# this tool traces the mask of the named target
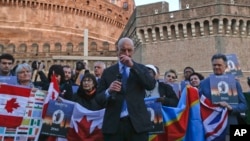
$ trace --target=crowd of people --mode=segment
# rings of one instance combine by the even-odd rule
[[[179,100],[181,91],[188,85],[196,88],[200,95],[202,94],[211,100],[211,96],[210,77],[205,78],[202,74],[197,72],[191,67],[184,68],[184,79],[178,85],[179,89],[178,93],[173,86],[177,81],[177,73],[174,69],[170,69],[165,72],[163,80],[159,78],[160,74],[158,67],[152,64],[142,64],[135,62],[132,58],[134,51],[134,46],[133,41],[129,38],[121,38],[118,42],[118,62],[107,68],[104,62],[98,61],[94,63],[93,74],[87,69],[86,64],[82,61],[76,62],[76,70],[67,65],[52,65],[49,69],[47,77],[44,71],[44,64],[34,61],[31,65],[27,63],[18,64],[17,67],[13,68],[15,60],[11,54],[2,54],[0,57],[0,76],[16,76],[17,80],[17,85],[44,90],[48,90],[52,75],[56,76],[60,89],[59,97],[76,102],[90,110],[99,110],[105,108],[105,113],[102,126],[103,140],[108,141],[148,141],[148,133],[152,127],[146,106],[143,98],[150,97],[157,97],[157,102],[161,102],[163,106],[177,107]],[[246,112],[247,108],[247,102],[243,94],[240,83],[236,79],[236,84],[239,102],[234,106],[222,100],[215,105],[226,108],[229,110],[228,129],[230,124],[238,124],[238,116],[242,113]],[[224,74],[227,67],[227,57],[223,54],[216,54],[211,57],[211,62],[213,70],[213,74],[218,76]],[[227,135],[220,140],[229,140]],[[248,78],[248,84],[250,88],[250,78]],[[78,87],[74,91],[74,86]]]

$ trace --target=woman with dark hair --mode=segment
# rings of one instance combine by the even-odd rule
[[[96,103],[95,99],[97,86],[97,82],[95,77],[94,75],[89,73],[85,73],[85,74],[82,79],[81,78],[79,89],[78,87],[77,93],[73,95],[72,101],[73,101],[79,104],[83,107],[89,110],[95,111],[103,109],[102,108],[102,107]],[[84,140],[87,138],[82,136],[74,130],[69,129],[67,133],[67,140],[70,141],[75,141],[77,137],[77,140]],[[103,141],[103,137],[101,136],[93,136],[92,135],[91,140],[99,141]],[[80,127],[83,128],[85,127]],[[97,133],[92,133],[95,134]],[[84,130],[86,130],[85,128]]]
[[[204,76],[202,74],[195,72],[190,75],[188,80],[189,80],[191,86],[198,88],[199,88],[200,83],[204,78]]]
[[[97,84],[98,84],[94,75],[90,73],[86,73],[83,77],[80,83],[80,85],[78,89],[76,94],[74,95],[73,96],[72,101],[79,103],[81,105],[86,108],[90,110],[99,110],[103,108],[97,104],[94,98],[96,95]]]
[[[65,99],[66,99],[70,100],[72,97],[73,93],[72,86],[69,84],[65,83],[65,75],[63,69],[64,68],[60,65],[54,64],[56,65],[52,65],[49,69],[47,80],[42,81],[41,88],[42,86],[42,90],[48,90],[51,80],[53,74],[55,74],[60,89],[59,96]]]

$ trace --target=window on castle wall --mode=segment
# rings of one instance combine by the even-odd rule
[[[109,15],[110,13],[111,15],[112,11],[111,9],[107,9]]]
[[[103,50],[109,50],[109,43],[107,42],[103,42]]]
[[[187,38],[192,38],[192,30],[191,23],[189,23],[186,25],[187,33]]]
[[[147,31],[148,33],[148,37],[149,41],[152,41],[152,29],[148,29]]]
[[[239,27],[239,35],[242,35],[244,26],[244,21],[242,20],[238,21],[240,22]]]
[[[204,26],[203,24],[204,28],[204,35],[209,35],[210,34],[209,31],[210,31],[209,28],[209,21],[204,21]]]
[[[249,36],[250,34],[250,21],[247,21],[247,28],[246,26],[247,36]]]
[[[171,28],[171,35],[172,39],[176,39],[176,32],[175,25],[173,25],[169,28]]]
[[[184,37],[183,26],[184,25],[180,24],[178,25],[179,37],[181,39],[185,38]]]
[[[22,43],[19,47],[19,52],[26,52],[27,50],[27,45],[23,43],[23,45]]]
[[[168,30],[166,26],[164,26],[163,29],[163,35],[166,40],[168,36]]]
[[[61,43],[56,43],[55,46],[55,52],[61,52],[61,47],[62,47]]]
[[[67,51],[69,53],[73,52],[73,44],[72,43],[68,43],[67,46],[66,52]]]
[[[97,51],[97,46],[96,42],[91,42],[91,43],[90,47],[91,46],[90,50],[93,51]]]
[[[223,29],[222,33],[225,34],[227,34],[228,23],[228,19],[223,19]]]
[[[32,53],[37,54],[38,52],[38,44],[34,43],[33,45],[32,43]]]
[[[78,51],[81,52],[82,52],[84,47],[84,43],[82,42],[78,44]]]
[[[47,53],[50,52],[50,44],[46,43],[43,45],[43,52]]]
[[[231,22],[231,33],[234,34],[236,30],[236,20],[234,18]]]
[[[7,46],[7,50],[5,50],[9,53],[15,53],[15,45],[14,44],[10,44]]]
[[[139,33],[140,37],[142,40],[142,42],[145,42],[145,37],[144,30],[140,30]]]
[[[212,21],[213,25],[213,34],[218,34],[219,26],[219,20],[217,19],[215,19]]]
[[[156,29],[155,27],[156,40],[160,40],[160,31],[158,27]]]
[[[128,3],[126,2],[123,3],[123,8],[124,10],[128,10]]]
[[[196,22],[195,25],[195,33],[197,37],[200,37],[201,35],[200,27],[200,23],[198,22]]]

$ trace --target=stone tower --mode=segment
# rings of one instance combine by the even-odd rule
[[[248,61],[250,49],[250,19],[249,17],[250,1],[246,0],[180,0],[182,9],[177,11],[168,12],[168,3],[162,2],[145,5],[137,7],[126,26],[122,36],[130,36],[134,41],[136,46],[134,59],[145,64],[154,64],[160,68],[161,75],[170,68],[175,69],[179,72],[179,81],[183,79],[183,69],[187,66],[191,66],[197,71],[202,73],[206,76],[213,72],[210,60],[213,54],[218,53],[226,53],[224,54],[234,53],[237,55],[244,77],[239,79],[245,90],[247,90],[246,83],[246,77],[250,75],[250,61]]]
[[[5,53],[12,53],[16,59],[16,63],[26,62],[30,63],[35,60],[43,61],[46,65],[46,68],[53,64],[66,64],[74,67],[76,60],[88,60],[90,69],[94,60],[101,60],[106,61],[108,67],[115,60],[106,57],[116,57],[116,52],[115,43],[119,37],[135,7],[134,0],[0,0],[0,54]],[[88,51],[88,56],[83,57],[84,51],[84,30],[88,28],[88,41],[87,45]]]

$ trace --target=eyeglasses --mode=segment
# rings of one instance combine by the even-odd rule
[[[171,75],[167,75],[168,78],[176,79],[176,77]]]

